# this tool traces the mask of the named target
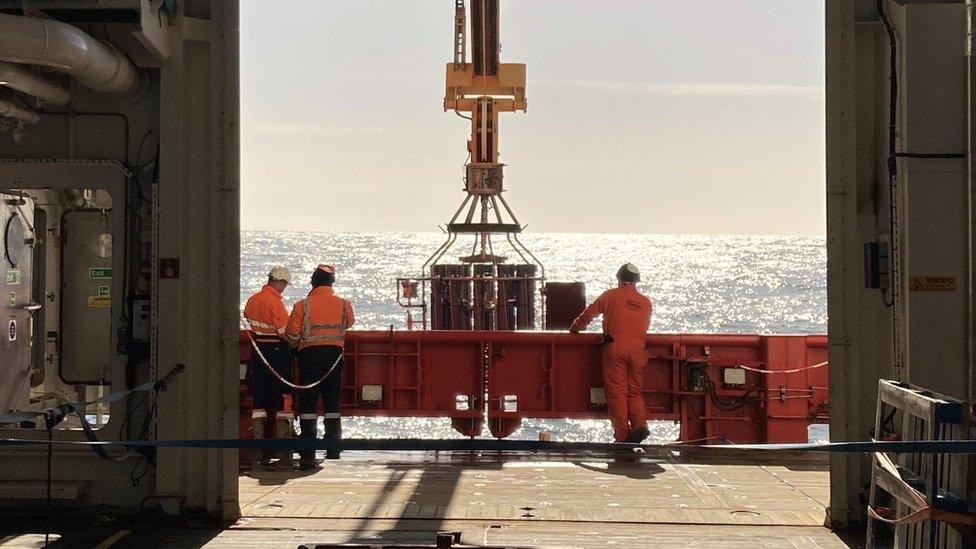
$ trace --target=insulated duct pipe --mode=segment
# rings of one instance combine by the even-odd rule
[[[31,73],[16,65],[0,61],[0,86],[5,86],[20,92],[50,103],[61,105],[67,104],[70,98],[68,91]]]
[[[124,54],[73,26],[56,21],[15,15],[0,14],[0,60],[18,63],[47,66],[70,74],[83,85],[92,89],[134,99],[142,91],[143,83],[142,74]]]
[[[37,123],[39,120],[39,115],[32,111],[23,108],[8,101],[0,99],[0,117],[9,117],[29,123]]]

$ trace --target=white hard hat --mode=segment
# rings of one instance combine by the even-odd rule
[[[289,270],[282,266],[274,266],[269,273],[269,277],[278,280],[282,280],[291,285],[292,279],[291,274]]]
[[[617,273],[617,279],[623,282],[630,283],[632,284],[640,281],[640,274],[638,268],[631,263],[626,263],[620,267]]]

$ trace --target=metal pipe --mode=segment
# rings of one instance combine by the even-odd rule
[[[522,247],[525,252],[539,266],[541,273],[540,279],[544,280],[546,279],[545,272],[545,268],[543,263],[537,259],[537,257],[519,240],[518,235],[513,233],[512,237],[517,244]]]
[[[13,15],[0,14],[0,60],[18,63],[46,66],[72,75],[83,85],[92,89],[134,99],[142,93],[145,77],[126,56],[113,47],[94,38],[75,27],[58,21]]]
[[[433,264],[440,260],[443,255],[453,244],[456,239],[456,233],[450,233],[446,240],[427,260],[423,265],[421,269],[421,279],[426,275],[428,266]]]
[[[474,196],[468,193],[465,198],[454,214],[450,219],[449,224],[453,224],[464,208],[468,201]]]
[[[502,195],[498,195],[498,198],[515,224],[522,226],[521,225],[517,218],[510,207],[507,202]]]
[[[55,84],[29,72],[21,67],[13,64],[0,61],[0,86],[5,86],[17,91],[37,98],[43,101],[60,105],[66,105],[71,97],[68,91]]]
[[[8,101],[0,99],[0,117],[7,117],[16,119],[24,122],[33,124],[39,122],[39,115],[33,111],[23,108]]]

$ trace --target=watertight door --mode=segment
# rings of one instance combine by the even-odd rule
[[[31,233],[33,207],[31,201],[18,195],[0,193],[0,232],[2,247],[0,254],[0,271],[3,275],[2,298],[0,302],[0,373],[0,413],[22,409],[26,406],[30,384],[31,313],[33,309],[31,275],[31,246],[35,236]]]
[[[111,217],[108,210],[74,210],[63,214],[61,223],[62,243],[61,277],[62,281],[61,350],[60,377],[67,383],[74,384],[107,385],[111,377],[109,370],[112,355],[111,318],[113,287]]]

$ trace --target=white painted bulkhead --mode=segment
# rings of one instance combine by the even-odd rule
[[[891,294],[865,288],[864,244],[879,241],[893,248],[888,172],[889,38],[877,15],[875,0],[826,0],[828,284],[831,408],[831,440],[869,440],[874,426],[878,378],[901,379],[961,399],[972,400],[972,337],[971,186],[966,158],[898,158],[894,247],[901,250],[891,265],[900,270],[897,302],[890,303]],[[896,148],[897,152],[954,154],[967,152],[966,7],[960,2],[884,2],[897,36],[899,91],[897,106]],[[862,498],[872,473],[868,455],[833,455],[831,463],[830,524],[841,529],[866,521]],[[937,277],[954,281],[951,291],[912,290],[915,277]],[[959,493],[966,493],[964,477],[957,475]]]
[[[232,438],[237,435],[239,246],[238,201],[239,138],[238,15],[236,2],[179,1],[174,14],[152,1],[113,2],[105,24],[76,23],[80,34],[107,46],[102,52],[120,52],[136,66],[143,87],[137,97],[90,89],[81,79],[24,62],[29,58],[7,59],[49,85],[44,94],[63,86],[71,101],[63,108],[13,89],[0,91],[21,108],[41,114],[36,124],[19,124],[9,119],[0,120],[0,187],[47,196],[46,188],[111,188],[117,222],[113,275],[112,288],[111,360],[105,385],[65,396],[88,398],[159,378],[180,363],[187,368],[158,400],[153,435],[158,438]],[[228,518],[237,516],[237,451],[161,450],[144,476],[136,468],[136,458],[119,463],[96,457],[90,450],[61,448],[54,451],[53,475],[57,494],[83,505],[108,505],[135,508],[157,502],[165,511],[196,510]],[[43,499],[45,466],[43,446],[0,451],[0,470],[11,491]],[[134,437],[147,407],[134,397],[112,404],[109,421],[99,433],[106,439]],[[76,388],[58,380],[58,364],[73,361],[45,340],[63,335],[48,325],[49,338],[42,334],[33,343],[44,348],[46,388],[68,393]],[[159,279],[159,259],[179,261],[179,278]],[[142,299],[150,300],[151,330],[129,324],[140,313]],[[76,423],[65,422],[54,434],[58,439],[83,439]],[[3,429],[2,436],[45,438],[43,429]],[[44,229],[54,243],[58,237],[59,223],[50,220]],[[60,278],[49,274],[47,292],[59,293]],[[42,314],[57,316],[57,294]],[[59,258],[49,252],[49,273]],[[46,25],[73,25],[72,20]],[[85,16],[98,16],[97,7]]]

